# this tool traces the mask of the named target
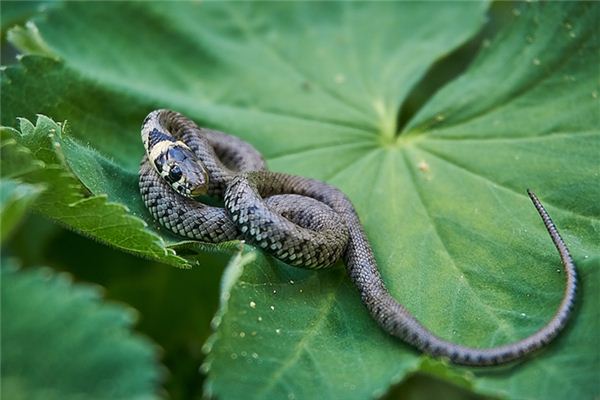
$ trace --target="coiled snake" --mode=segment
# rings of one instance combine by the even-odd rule
[[[183,237],[214,243],[236,239],[245,239],[282,261],[295,266],[317,269],[333,265],[341,256],[350,278],[359,290],[363,302],[376,322],[386,331],[431,355],[449,358],[453,363],[478,366],[499,364],[515,360],[540,348],[552,340],[566,324],[573,306],[577,283],[576,270],[568,250],[551,219],[534,193],[527,191],[558,251],[565,271],[566,281],[564,296],[553,318],[542,328],[528,337],[513,343],[491,348],[472,348],[445,341],[429,331],[389,294],[381,278],[373,253],[352,203],[341,191],[326,183],[311,179],[268,171],[260,153],[247,143],[233,136],[199,127],[180,114],[167,110],[155,110],[148,115],[142,124],[142,137],[146,152],[141,164],[139,184],[143,201],[152,215],[162,226]],[[221,197],[226,208],[205,205],[192,198],[204,194]]]

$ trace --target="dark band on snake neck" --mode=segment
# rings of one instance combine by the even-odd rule
[[[139,183],[143,200],[153,217],[169,230],[184,237],[214,243],[236,239],[245,239],[288,264],[308,268],[322,268],[333,265],[341,256],[350,278],[359,290],[363,302],[376,322],[386,331],[433,356],[448,357],[453,363],[478,366],[500,364],[521,358],[549,343],[564,327],[571,313],[576,294],[577,278],[575,266],[565,244],[548,214],[536,196],[528,190],[529,195],[558,251],[565,271],[566,283],[563,299],[551,320],[535,333],[517,342],[490,348],[474,348],[451,343],[433,334],[412,316],[410,312],[390,295],[379,273],[373,252],[352,203],[340,190],[323,182],[302,177],[268,171],[260,153],[247,143],[233,136],[197,127],[193,122],[173,111],[158,110],[149,114],[142,125],[142,136],[147,153],[142,162]],[[173,145],[180,142],[196,156],[207,173],[206,193],[224,198],[225,208],[208,206],[174,191],[172,184],[161,178],[161,172]]]

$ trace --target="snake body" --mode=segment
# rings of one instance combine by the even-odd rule
[[[155,110],[147,116],[142,126],[142,139],[147,152],[141,163],[139,184],[143,201],[154,218],[166,228],[183,237],[214,243],[236,239],[244,239],[290,265],[315,269],[329,267],[342,257],[350,278],[360,293],[362,301],[374,319],[384,330],[432,356],[448,358],[452,363],[479,366],[500,364],[518,359],[535,351],[551,341],[564,327],[571,313],[576,294],[577,280],[576,270],[568,250],[550,217],[534,193],[528,193],[558,251],[565,271],[566,283],[563,299],[551,320],[535,333],[517,342],[490,348],[474,348],[451,343],[435,335],[414,318],[409,311],[390,295],[380,275],[373,252],[351,201],[337,188],[317,180],[269,171],[260,153],[247,143],[233,136],[202,128],[178,113],[167,110]],[[192,198],[199,193],[223,198],[224,208],[205,205]]]

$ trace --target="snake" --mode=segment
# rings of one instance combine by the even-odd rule
[[[360,294],[361,300],[372,317],[383,330],[433,357],[446,359],[455,364],[475,366],[492,366],[522,359],[551,342],[566,325],[574,307],[577,288],[576,268],[568,248],[551,218],[537,196],[528,189],[528,194],[559,254],[566,278],[562,300],[550,321],[531,335],[515,342],[487,348],[470,347],[448,341],[430,331],[390,294],[380,274],[374,254],[358,215],[350,199],[339,189],[322,181],[268,170],[264,158],[253,146],[235,136],[201,127],[183,115],[172,110],[160,109],[149,113],[142,123],[141,134],[145,152],[140,165],[139,186],[143,202],[154,219],[165,228],[176,235],[198,241],[216,243],[233,240],[244,240],[289,265],[312,269],[331,267],[342,258],[348,275]],[[221,204],[203,200],[216,198]]]

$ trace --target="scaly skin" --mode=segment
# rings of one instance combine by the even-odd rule
[[[350,200],[337,188],[320,181],[286,174],[267,171],[260,153],[248,144],[233,136],[200,128],[180,114],[166,110],[158,110],[149,114],[142,127],[142,136],[147,152],[142,162],[140,173],[140,189],[144,202],[155,219],[168,229],[184,237],[215,243],[235,239],[245,239],[277,258],[294,266],[316,269],[331,266],[342,256],[350,278],[359,290],[363,302],[372,316],[384,330],[433,356],[446,357],[453,363],[477,366],[496,365],[522,358],[547,344],[562,330],[570,316],[576,294],[577,279],[576,270],[568,250],[551,219],[534,193],[528,193],[559,253],[565,272],[566,284],[563,298],[553,318],[534,334],[516,342],[492,348],[476,348],[459,345],[443,340],[429,331],[389,294],[378,270],[375,258],[359,219]],[[207,190],[209,194],[224,199],[225,209],[207,206],[174,191],[147,159],[152,155],[155,161],[158,152],[151,153],[160,140],[149,140],[149,131],[157,129],[172,141],[181,141],[189,147],[207,171],[209,179]]]

